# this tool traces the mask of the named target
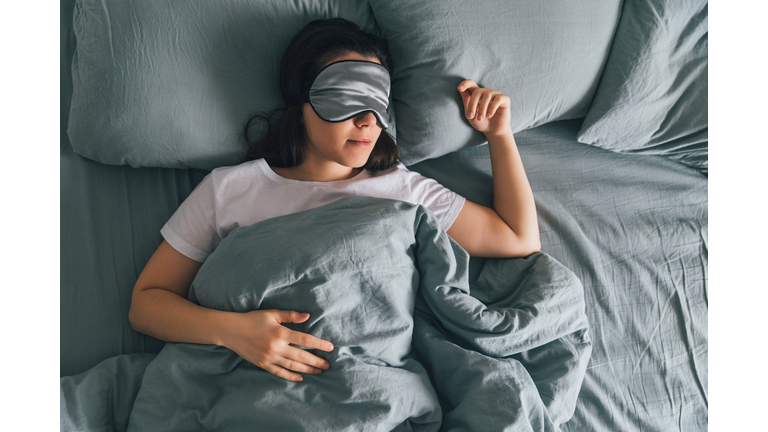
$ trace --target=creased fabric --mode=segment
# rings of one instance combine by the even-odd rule
[[[306,323],[287,326],[335,343],[333,353],[313,352],[329,361],[332,367],[319,375],[304,375],[303,382],[290,382],[261,370],[224,347],[169,343],[146,369],[129,421],[128,431],[217,429],[222,430],[440,430],[449,430],[469,425],[475,430],[555,430],[572,415],[591,350],[581,284],[569,270],[544,253],[523,259],[488,260],[471,291],[468,276],[468,254],[447,236],[435,217],[422,207],[396,201],[357,197],[346,198],[320,208],[268,220],[233,231],[203,265],[193,283],[189,298],[208,308],[242,312],[257,309],[295,310],[312,314]]]

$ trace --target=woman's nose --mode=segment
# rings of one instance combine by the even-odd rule
[[[359,127],[378,125],[377,119],[374,114],[370,112],[366,112],[357,116],[355,119],[355,124]]]

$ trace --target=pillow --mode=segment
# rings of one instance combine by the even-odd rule
[[[600,84],[577,138],[580,142],[619,152],[667,155],[680,162],[706,172],[708,164],[708,16],[706,0],[644,0],[625,3],[615,40]]]
[[[267,112],[286,105],[279,90],[279,62],[290,41],[303,26],[314,19],[340,17],[355,22],[368,32],[379,34],[368,3],[353,0],[274,2],[218,1],[214,2],[159,0],[117,1],[78,0],[73,21],[78,48],[72,63],[73,91],[68,132],[74,150],[84,156],[106,164],[128,164],[135,167],[199,168],[209,170],[219,166],[237,164],[246,151],[242,130],[250,114]]]
[[[460,95],[456,89],[461,80],[471,78],[481,86],[494,88],[508,95],[513,103],[511,125],[514,132],[552,121],[584,117],[592,100],[620,17],[620,0],[557,0],[543,2],[488,0],[447,0],[438,2],[369,0],[382,34],[389,42],[393,57],[392,95],[397,116],[397,140],[406,165],[486,142],[483,134],[475,131],[464,117]]]

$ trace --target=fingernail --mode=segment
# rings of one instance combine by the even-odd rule
[[[297,381],[303,381],[303,377],[299,376],[296,380]]]
[[[482,120],[483,118],[483,116],[482,115],[478,115],[477,118],[477,120]]]
[[[323,372],[321,371],[323,370],[317,369],[313,371],[313,374],[320,374]]]
[[[325,362],[322,366],[322,368],[327,370],[328,368],[329,370],[330,364],[326,362],[326,364]]]
[[[301,313],[300,316],[301,318],[305,318],[309,316],[309,313]]]
[[[467,116],[467,117],[471,119],[472,117],[473,119],[474,114],[473,112],[469,112]]]
[[[328,352],[329,351],[332,351],[334,348],[332,344],[328,344],[326,348]]]

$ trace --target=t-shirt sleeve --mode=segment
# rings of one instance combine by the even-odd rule
[[[213,174],[209,174],[202,181],[183,202],[160,231],[164,239],[175,249],[189,258],[199,262],[204,262],[217,246],[221,240],[217,227],[216,218],[216,209],[215,188]]]
[[[411,196],[414,203],[421,204],[435,214],[438,219],[445,230],[449,229],[462,209],[466,199],[460,195],[445,187],[433,179],[425,177],[418,173],[407,170],[405,167],[400,167],[407,173]]]

